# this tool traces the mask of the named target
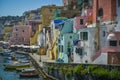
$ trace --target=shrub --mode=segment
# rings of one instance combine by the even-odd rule
[[[89,72],[85,69],[81,70],[81,75],[83,75],[83,76],[87,74]]]
[[[52,65],[48,67],[51,71],[52,70],[54,69],[54,66]]]
[[[67,79],[68,78],[72,75],[71,71],[67,71],[65,75],[66,75]]]
[[[111,69],[110,75],[111,79],[118,80],[120,79],[120,72],[118,70],[114,69],[112,71]]]
[[[99,67],[93,65],[89,65],[88,68],[88,70],[91,74],[92,72],[93,71],[97,68]]]
[[[109,77],[109,71],[106,69],[97,67],[99,68],[96,69],[92,72],[93,76],[98,77],[96,78],[108,79]]]
[[[84,69],[84,66],[83,65],[79,65],[75,67],[73,71],[74,74],[76,74],[80,75],[82,70]]]
[[[69,67],[68,66],[64,66],[63,68],[64,70],[68,70]]]

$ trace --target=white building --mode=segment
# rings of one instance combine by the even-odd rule
[[[95,33],[94,28],[95,27],[89,27],[91,28],[87,28],[81,29],[76,33],[79,34],[79,40],[80,40],[78,45],[74,47],[74,53],[73,51],[74,55],[74,63],[92,63],[92,56],[93,56],[95,52],[94,45],[94,39],[95,41],[94,36],[94,31]],[[107,42],[106,40],[107,38],[107,28],[105,27],[100,27],[100,45],[101,43],[100,47],[102,47],[106,46]]]

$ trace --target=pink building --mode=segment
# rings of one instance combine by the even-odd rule
[[[10,42],[11,45],[23,45],[21,44],[26,45],[30,45],[30,41],[31,31],[31,26],[29,25],[15,25],[13,28],[12,36]]]
[[[120,32],[113,32],[109,34],[107,38],[107,41],[108,43],[106,47],[104,47],[94,55],[93,55],[92,59],[93,63],[98,64],[120,64],[120,60],[119,62],[120,58]]]
[[[116,16],[116,0],[93,0],[93,22],[96,22],[97,20],[97,16],[101,16],[101,21],[106,21],[111,20],[109,21],[115,20]]]
[[[74,26],[76,30],[83,29],[81,28],[86,28],[88,24],[91,24],[92,22],[92,9],[87,9],[86,12],[86,16],[78,16],[74,18]]]

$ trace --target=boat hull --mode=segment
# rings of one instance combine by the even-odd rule
[[[9,65],[5,66],[5,70],[15,70],[19,68],[26,68],[30,67],[30,64],[26,64],[28,65]]]
[[[30,78],[33,77],[31,78],[35,77],[39,77],[39,74],[35,71],[31,71],[27,72],[22,72],[20,73],[20,77],[25,77]]]

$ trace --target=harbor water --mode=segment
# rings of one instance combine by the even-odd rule
[[[15,70],[10,71],[12,70],[4,70],[4,65],[3,64],[5,63],[4,56],[1,56],[0,54],[0,78],[2,78],[2,80],[42,80],[42,78],[21,78],[19,77],[19,73]]]

